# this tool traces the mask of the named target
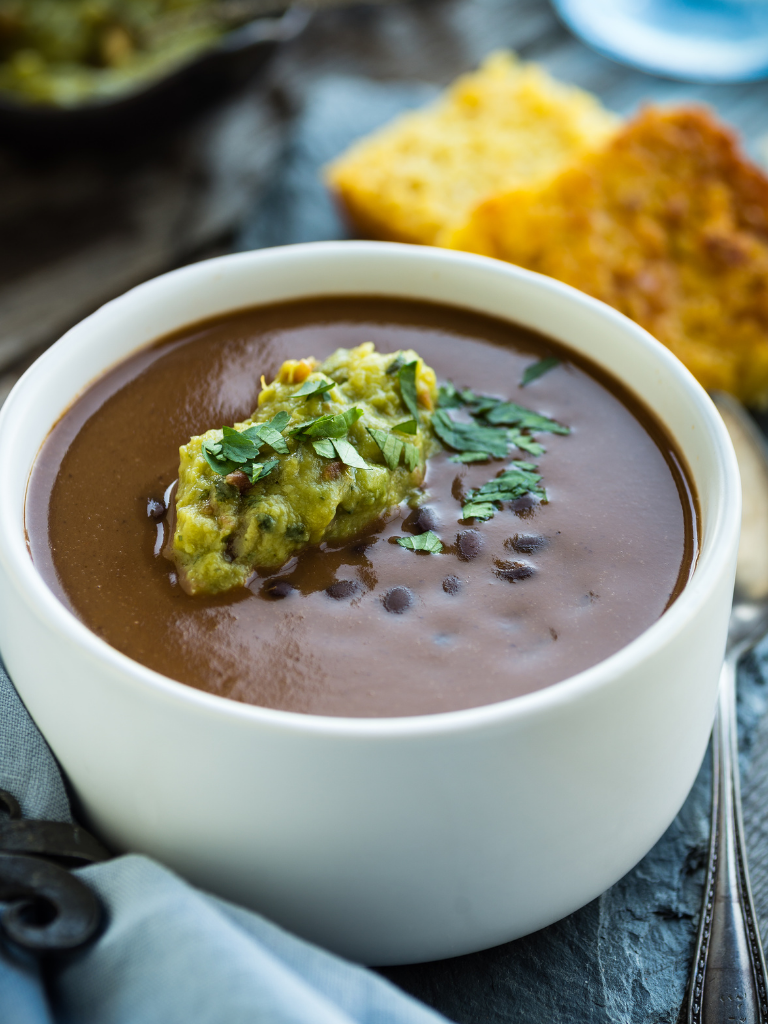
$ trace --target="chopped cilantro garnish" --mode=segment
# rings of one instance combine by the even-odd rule
[[[412,443],[396,437],[388,431],[375,428],[367,428],[370,434],[382,452],[388,468],[393,471],[397,468],[402,453],[403,460],[409,471],[413,472],[420,460],[419,449]]]
[[[460,407],[463,403],[459,393],[451,381],[446,384],[439,386],[437,404],[438,408],[453,408]]]
[[[538,456],[544,453],[546,450],[544,446],[527,435],[522,433],[518,428],[510,428],[508,432],[508,436],[510,443],[534,456]]]
[[[331,442],[340,460],[346,465],[356,468],[368,470],[376,468],[364,460],[355,447],[349,441],[344,438],[332,438]]]
[[[419,463],[419,451],[416,446],[409,442],[403,442],[404,461],[410,472],[413,472]]]
[[[560,360],[553,357],[542,359],[526,368],[523,374],[519,386],[523,387],[542,376],[560,364]]]
[[[242,433],[229,426],[223,426],[222,431],[222,437],[218,444],[220,449],[217,453],[234,462],[243,463],[257,456],[262,445],[261,441],[248,438]]]
[[[418,423],[419,416],[417,402],[416,379],[416,372],[419,360],[415,360],[402,366],[398,371],[398,378],[402,400],[414,420]]]
[[[569,434],[569,428],[547,417],[519,405],[497,397],[478,394],[469,389],[458,390],[451,382],[440,387],[438,397],[438,410],[462,407],[485,426],[498,427],[504,426],[516,428],[516,432],[509,435],[509,442],[535,455],[543,454],[544,448],[526,437],[521,431]],[[439,412],[433,418],[436,432],[449,447],[457,447],[440,434],[434,418],[443,417],[437,421],[446,424],[447,414]],[[477,451],[485,450],[485,446],[477,445]],[[450,420],[455,428],[458,424]],[[489,453],[494,453],[488,448]]]
[[[449,458],[449,461],[455,463],[464,463],[485,462],[490,459],[490,455],[486,452],[465,451],[467,452],[457,453]]]
[[[399,371],[405,364],[405,359],[402,353],[398,353],[394,360],[389,364],[386,370],[386,375],[392,375],[399,372]]]
[[[205,460],[211,469],[216,473],[221,475],[225,475],[239,468],[240,463],[231,460],[221,453],[221,446],[218,442],[208,441],[203,441],[201,448],[201,452]]]
[[[476,502],[470,501],[465,503],[462,509],[462,516],[464,519],[475,518],[479,520],[486,520],[492,518],[497,510],[496,506],[489,502]]]
[[[279,411],[268,423],[269,427],[279,432],[282,432],[290,421],[292,415],[286,411]]]
[[[486,418],[489,423],[503,425],[514,426],[523,429],[566,435],[570,433],[570,429],[550,419],[512,402],[500,402],[486,413]]]
[[[439,409],[432,415],[432,425],[436,434],[446,446],[457,451],[485,452],[496,458],[505,458],[508,453],[507,431],[493,428],[475,422],[465,423],[454,421],[445,410]]]
[[[398,424],[394,425],[392,429],[401,433],[410,434],[412,435],[417,433],[418,425],[416,419],[411,418]]]
[[[358,407],[352,407],[344,412],[337,414],[327,414],[319,417],[291,431],[291,436],[304,435],[321,438],[338,438],[346,435],[351,425],[364,414]]]
[[[381,450],[388,468],[393,471],[397,468],[403,451],[404,443],[402,440],[395,437],[389,431],[373,428],[367,428],[373,439]]]
[[[331,381],[316,380],[312,381],[308,380],[293,394],[292,398],[304,397],[308,398],[312,396],[322,395],[334,388],[337,382]]]
[[[242,436],[249,438],[255,442],[259,440],[268,444],[276,451],[282,454],[288,454],[289,449],[281,432],[290,419],[290,415],[284,411],[276,415],[269,423],[253,425],[242,432]]]
[[[535,495],[543,502],[547,501],[546,490],[540,485],[541,477],[535,464],[515,460],[501,474],[469,493],[462,509],[463,518],[487,519],[492,517],[498,508],[497,503],[514,500],[530,493]]]
[[[279,459],[273,458],[262,464],[254,463],[241,467],[252,484],[265,477],[271,473],[279,464]]]
[[[427,531],[424,533],[416,536],[396,538],[397,544],[406,549],[434,553],[440,552],[443,548],[443,544],[439,537],[431,531]]]
[[[480,395],[474,392],[470,389],[464,389],[458,394],[462,402],[474,416],[484,416],[502,400],[489,395]]]
[[[317,454],[325,458],[334,459],[336,456],[336,451],[330,439],[321,439],[319,440],[312,441],[312,446]]]
[[[279,453],[287,454],[289,450],[285,440],[280,432],[290,420],[290,413],[280,411],[268,424],[255,424],[241,431],[225,425],[222,429],[222,437],[220,441],[207,440],[202,443],[201,452],[209,467],[217,474],[226,476],[238,469],[242,470],[253,484],[267,475],[278,465],[279,460],[273,458],[264,463],[259,463],[255,461],[265,443]]]

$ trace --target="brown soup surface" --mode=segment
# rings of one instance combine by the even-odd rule
[[[615,381],[567,349],[520,326],[458,309],[407,300],[338,297],[254,308],[186,328],[139,352],[96,381],[60,419],[41,450],[30,481],[25,518],[33,561],[50,587],[78,618],[113,647],[164,675],[214,694],[257,705],[319,715],[366,717],[418,715],[489,704],[546,687],[596,663],[620,649],[659,618],[689,579],[697,548],[695,498],[674,446],[654,418]],[[507,462],[456,465],[444,451],[429,460],[421,510],[400,506],[345,546],[308,549],[276,571],[257,573],[247,587],[218,596],[190,597],[178,585],[173,566],[161,554],[167,524],[148,515],[177,477],[179,445],[212,427],[245,419],[256,406],[262,373],[270,380],[286,358],[318,357],[371,340],[381,352],[413,348],[434,368],[440,381],[508,398],[571,426],[570,436],[539,434],[547,453],[535,458],[513,450]],[[513,457],[537,462],[550,501],[545,504],[527,496],[505,506],[487,522],[461,521],[461,496],[495,476]],[[431,527],[446,545],[438,554],[405,550],[393,540]],[[561,364],[524,388],[518,386],[526,366],[548,355],[561,358]]]

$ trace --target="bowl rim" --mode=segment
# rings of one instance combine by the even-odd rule
[[[0,411],[0,437],[14,433],[16,409],[23,417],[25,405],[39,380],[96,319],[151,295],[169,280],[187,276],[193,279],[212,265],[224,276],[233,265],[317,254],[326,260],[352,249],[361,258],[387,253],[396,258],[398,253],[438,265],[448,263],[504,274],[540,290],[542,297],[556,294],[577,305],[588,308],[651,351],[662,369],[686,389],[711,433],[713,464],[722,484],[712,509],[707,550],[701,550],[694,571],[674,604],[642,633],[612,655],[578,673],[536,691],[478,707],[410,716],[371,718],[316,715],[246,704],[202,691],[152,670],[107,644],[75,616],[49,588],[36,569],[28,549],[25,530],[18,536],[9,501],[0,501],[0,565],[37,619],[67,643],[80,647],[83,654],[152,698],[186,705],[187,710],[277,732],[386,739],[445,734],[495,726],[513,719],[524,720],[576,701],[603,688],[667,644],[700,611],[732,558],[732,545],[726,541],[739,534],[741,515],[741,486],[735,454],[727,430],[709,396],[683,364],[644,329],[613,308],[557,280],[488,257],[451,250],[387,242],[341,241],[304,243],[219,256],[182,267],[146,281],[110,301],[70,329],[29,367],[14,387]],[[7,480],[14,471],[13,443],[0,443],[0,480]],[[70,405],[97,379],[127,356],[121,356],[70,397]],[[24,482],[25,499],[31,468]],[[331,294],[325,289],[312,294]]]

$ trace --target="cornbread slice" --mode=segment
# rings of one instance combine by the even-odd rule
[[[447,246],[494,256],[559,279],[606,302],[630,316],[671,349],[706,387],[728,390],[749,405],[768,406],[768,178],[742,156],[735,136],[704,108],[690,107],[667,110],[650,107],[641,112],[601,152],[583,156],[548,184],[514,190],[482,203],[464,227],[444,234],[441,240]]]
[[[357,143],[326,169],[327,178],[357,230],[366,237],[434,245],[442,231],[465,221],[474,207],[485,198],[552,175],[583,150],[603,143],[616,129],[620,121],[587,92],[557,82],[536,64],[522,64],[509,52],[499,52],[489,56],[479,70],[458,79],[438,101],[422,110],[403,115],[386,127]]]

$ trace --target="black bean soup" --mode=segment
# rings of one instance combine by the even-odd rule
[[[419,715],[489,704],[546,687],[599,662],[635,638],[661,616],[689,579],[697,549],[695,497],[674,446],[651,414],[606,374],[547,338],[506,322],[446,306],[376,297],[336,297],[253,308],[186,328],[131,357],[94,383],[56,424],[39,455],[29,486],[26,514],[31,556],[50,587],[87,626],[114,647],[164,675],[214,694],[262,706],[320,715],[367,717]],[[429,460],[421,506],[396,508],[351,542],[306,550],[277,571],[255,573],[247,587],[214,597],[189,597],[179,586],[171,564],[162,557],[168,491],[177,475],[179,446],[208,428],[244,419],[255,408],[262,373],[269,381],[286,358],[318,357],[371,340],[381,352],[413,348],[435,369],[439,381],[510,399],[571,427],[570,435],[536,434],[547,451],[535,457],[514,450],[506,462],[459,464],[446,449]],[[536,463],[549,499],[545,504],[529,494],[503,505],[489,521],[461,520],[466,494],[493,478],[513,457]],[[421,535],[431,529],[445,545],[439,553],[406,550],[394,538]],[[561,360],[551,371],[521,388],[525,368],[548,356]]]

